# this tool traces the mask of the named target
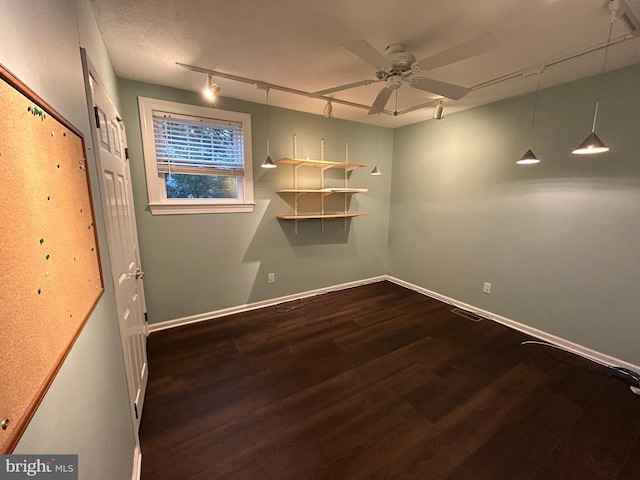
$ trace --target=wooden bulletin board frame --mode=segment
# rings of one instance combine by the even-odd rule
[[[15,447],[93,310],[102,296],[104,289],[83,134],[10,72],[0,65],[0,412],[0,453],[10,453]]]

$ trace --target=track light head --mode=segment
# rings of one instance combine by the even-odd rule
[[[217,96],[220,91],[220,87],[215,83],[213,83],[212,75],[210,73],[207,77],[207,82],[203,93],[208,100],[213,101],[217,98]]]
[[[331,119],[335,118],[334,117],[333,114],[333,109],[331,101],[327,101],[327,103],[324,110],[324,118]]]
[[[433,114],[433,118],[437,120],[441,120],[444,116],[443,111],[443,103],[441,99],[438,104],[435,106]]]

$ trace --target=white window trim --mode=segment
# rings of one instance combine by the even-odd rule
[[[252,212],[254,207],[253,180],[253,172],[251,130],[251,115],[243,113],[166,101],[144,97],[138,97],[148,198],[148,205],[153,215]],[[170,112],[178,114],[225,120],[242,123],[244,144],[244,177],[238,177],[238,182],[244,182],[242,190],[243,194],[241,199],[166,199],[166,186],[158,172],[153,131],[153,110]]]

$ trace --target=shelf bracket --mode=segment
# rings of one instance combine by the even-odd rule
[[[326,139],[322,138],[320,144],[321,142],[321,160],[325,162],[325,140]],[[321,170],[321,189],[325,189],[325,179],[324,172],[326,168],[322,167]],[[325,213],[325,195],[321,195],[321,214],[324,215]],[[324,232],[325,223],[324,219],[321,219],[321,232]]]
[[[349,164],[349,143],[345,141],[345,163]],[[344,201],[344,205],[343,210],[345,214],[347,213],[348,203],[348,197],[346,191],[343,195]],[[348,172],[346,168],[344,171],[344,188],[347,189],[348,187]],[[347,224],[347,219],[346,216],[343,220],[343,230],[347,230],[348,225]]]

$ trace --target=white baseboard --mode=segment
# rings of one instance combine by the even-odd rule
[[[155,332],[177,327],[209,320],[233,314],[271,306],[313,296],[354,287],[378,282],[386,280],[388,276],[384,275],[347,283],[299,293],[252,303],[224,309],[156,323],[149,324],[148,329],[150,334]]]
[[[455,299],[445,296],[391,276],[386,276],[386,280],[438,300],[474,313],[484,318],[489,319],[530,336],[561,347],[566,350],[604,365],[627,368],[636,372],[640,372],[640,366],[635,365],[617,358],[594,350],[562,338],[496,314],[459,301]]]
[[[134,450],[133,467],[132,476],[132,480],[141,480],[142,455],[138,441],[137,443]]]

